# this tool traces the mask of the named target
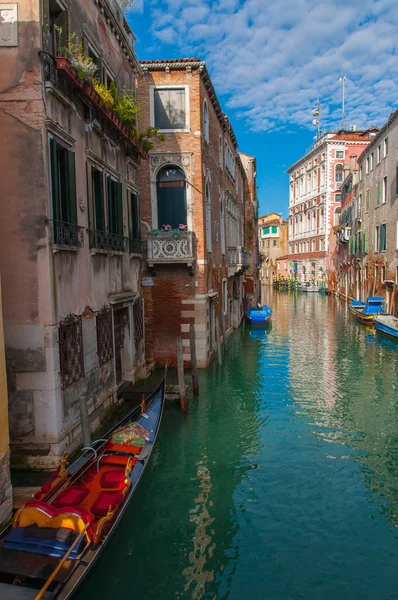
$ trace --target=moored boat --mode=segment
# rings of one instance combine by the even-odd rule
[[[253,307],[249,307],[246,311],[246,317],[250,324],[254,326],[263,326],[271,321],[272,313],[272,308],[266,305],[257,308]]]
[[[356,311],[365,309],[366,303],[360,300],[352,300],[349,304],[349,309],[351,313],[355,315],[357,314]]]
[[[0,541],[0,597],[22,600],[39,600],[39,598],[63,600],[70,598],[96,560],[116,529],[133,495],[150,457],[159,430],[165,399],[165,379],[158,388],[145,402],[127,416],[102,439],[93,444],[90,456],[81,458],[67,470],[65,456],[52,480],[43,486],[34,497],[15,513],[11,526],[4,532]]]
[[[319,292],[320,288],[317,285],[307,281],[307,282],[300,283],[298,286],[298,290],[303,292],[312,293]]]
[[[389,336],[395,338],[398,342],[398,319],[391,315],[378,315],[374,317],[374,323],[376,330]]]
[[[374,320],[375,316],[381,314],[385,314],[384,308],[383,306],[384,302],[384,298],[379,296],[369,296],[367,299],[364,307],[358,306],[357,308],[353,303],[357,301],[350,302],[350,310],[358,319],[361,322],[368,325],[374,325]]]

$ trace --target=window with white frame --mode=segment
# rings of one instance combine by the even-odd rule
[[[386,203],[388,199],[388,178],[386,175],[383,179],[382,192],[382,203]]]
[[[379,164],[381,160],[381,145],[379,144],[377,148],[377,164]]]
[[[336,155],[336,158],[340,159],[344,158],[344,151],[342,150],[336,150],[335,157]]]
[[[380,233],[379,225],[375,227],[374,244],[374,250],[375,252],[379,252]]]
[[[335,167],[335,182],[338,183],[342,183],[343,181],[343,175],[344,171],[343,166],[342,164],[337,164]]]
[[[387,136],[384,140],[383,145],[383,157],[386,157],[388,154],[388,138]]]
[[[374,152],[372,152],[370,156],[370,171],[373,170],[374,166]]]
[[[204,100],[203,109],[203,117],[204,137],[206,142],[209,143],[209,117],[208,104],[206,99]]]
[[[153,93],[151,106],[152,112],[152,124],[160,130],[165,132],[170,131],[186,130],[189,126],[188,103],[188,86],[183,86],[179,87],[161,87],[151,88]]]
[[[366,174],[368,174],[370,170],[370,159],[369,155],[366,159]]]

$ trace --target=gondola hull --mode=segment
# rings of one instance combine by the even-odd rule
[[[109,491],[112,482],[106,484],[105,489],[99,492],[106,498],[118,494],[119,503],[112,514],[110,505],[91,525],[97,528],[95,534],[84,538],[77,554],[66,560],[43,598],[50,600],[65,600],[71,597],[103,551],[119,524],[129,505],[151,455],[158,433],[163,411],[165,398],[165,380],[148,399],[144,414],[139,408],[128,415],[102,439],[95,455],[84,460],[80,459],[69,468],[65,482],[57,491],[58,499],[65,493],[75,491],[84,487],[75,484],[91,474],[98,477],[111,479],[116,474],[121,475],[119,489],[123,487],[123,491]],[[18,539],[20,530],[27,528],[18,527],[18,512],[14,518],[13,527],[4,532],[0,544],[0,594],[7,598],[7,587],[16,600],[34,599],[50,575],[63,561],[53,555],[41,554],[36,548],[34,552],[30,551],[32,539],[22,540],[27,546],[26,552],[20,548],[12,549],[13,545],[21,543]],[[50,497],[44,501],[29,501],[21,511],[21,518],[37,510],[40,519],[58,518],[57,511],[67,510],[69,515],[79,516],[86,514],[81,506],[74,508],[55,508],[57,498]],[[136,436],[143,430],[146,437],[134,459],[135,463],[128,472],[128,466],[133,464],[133,459],[129,455],[129,447],[123,442],[114,442],[115,439],[123,438],[131,429]],[[102,461],[108,461],[127,462],[126,470],[112,471],[109,465],[102,471]],[[58,542],[50,552],[58,552]],[[16,581],[21,581],[21,586],[11,585]],[[48,527],[41,527],[42,532],[48,531]],[[122,449],[121,453],[108,449]],[[103,535],[95,537],[100,529]],[[130,446],[137,452],[137,446]],[[40,526],[35,530],[40,532]]]
[[[379,315],[374,318],[375,323],[375,327],[377,331],[386,335],[398,341],[398,319],[390,315]]]

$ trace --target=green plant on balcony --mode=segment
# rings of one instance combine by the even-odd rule
[[[148,127],[145,131],[141,132],[138,137],[138,142],[145,151],[149,151],[153,148],[154,142],[153,140],[156,139],[160,142],[162,142],[166,139],[164,134],[159,134],[159,129],[155,127]]]
[[[63,37],[63,32],[62,27],[55,26],[56,36],[56,52],[58,56],[64,56],[68,58],[71,64],[76,70],[79,81],[91,83],[97,71],[97,67],[93,60],[85,54],[83,43],[79,41],[78,36],[74,32],[69,35],[65,46],[62,45]]]
[[[114,98],[110,89],[109,89],[97,79],[93,79],[92,84],[94,89],[100,97],[102,102],[107,110],[113,110],[115,102],[114,103]]]

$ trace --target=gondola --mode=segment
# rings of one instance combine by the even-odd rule
[[[15,513],[11,526],[3,532],[0,541],[0,598],[9,598],[15,600],[65,600],[71,597],[111,538],[130,502],[151,455],[157,436],[162,416],[165,398],[165,379],[157,390],[104,436],[90,447],[90,455],[85,454],[67,469],[65,455],[51,481],[43,485],[33,498]]]

